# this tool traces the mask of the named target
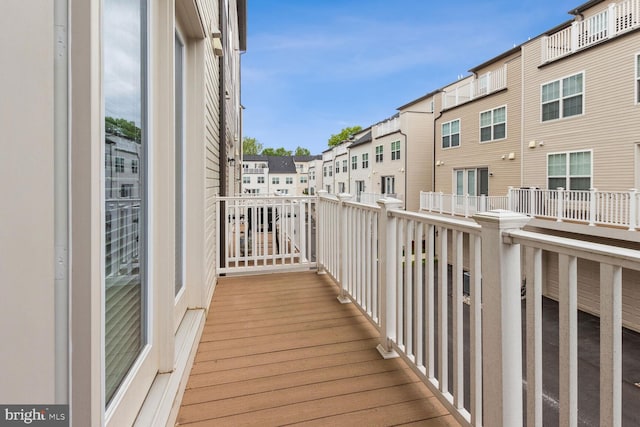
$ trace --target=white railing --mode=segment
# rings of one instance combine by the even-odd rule
[[[379,350],[384,357],[401,356],[460,423],[470,426],[510,426],[524,424],[523,390],[526,394],[526,425],[543,425],[543,374],[547,368],[542,363],[542,290],[551,273],[543,270],[542,251],[560,257],[558,270],[560,319],[559,411],[560,425],[577,425],[577,368],[578,364],[577,315],[578,258],[600,264],[600,425],[620,426],[622,410],[622,269],[640,271],[640,251],[521,231],[530,218],[513,212],[495,211],[476,215],[473,222],[400,210],[401,201],[383,198],[375,208],[349,201],[349,196],[343,195],[338,199],[322,195],[319,200],[319,268],[332,275],[339,285],[341,302],[354,302],[380,330]],[[523,358],[522,335],[521,281],[526,282],[526,358]],[[470,331],[465,339],[465,323]],[[525,359],[526,375],[522,374]]]
[[[398,198],[402,201],[402,195],[392,194],[369,193],[361,192],[355,196],[355,201],[373,206],[377,206],[377,201],[383,198],[388,197]]]
[[[316,197],[288,197],[284,196],[272,197],[256,196],[242,197],[224,197],[216,198],[217,223],[220,227],[220,243],[218,251],[218,274],[243,273],[268,270],[291,270],[315,268],[316,238],[314,229]]]
[[[561,30],[542,39],[542,62],[548,62],[616,36],[622,33],[638,27],[640,23],[640,0],[626,0],[618,3],[613,3],[605,10],[597,14],[587,17],[583,20],[573,22],[571,26]]]
[[[593,225],[601,225],[623,227],[633,231],[637,229],[640,223],[640,194],[636,189],[632,189],[627,192],[613,191],[599,191],[595,189],[587,191],[569,191],[561,189],[554,190],[531,188],[524,188],[520,189],[510,188],[507,196],[463,196],[432,192],[420,192],[420,210],[432,213],[446,214],[463,216],[467,218],[477,213],[498,209],[509,210],[535,217],[553,219],[559,222],[568,221]]]
[[[470,101],[476,98],[484,96],[499,90],[504,89],[507,85],[507,68],[505,64],[503,67],[478,76],[477,78],[468,78],[466,82],[460,84],[453,88],[443,91],[442,96],[442,109],[451,108]]]

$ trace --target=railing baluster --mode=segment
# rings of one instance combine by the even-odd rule
[[[406,284],[404,278],[403,257],[403,237],[405,220],[398,220],[396,223],[396,245],[395,249],[396,265],[395,273],[396,307],[395,311],[396,315],[396,342],[401,349],[405,350],[404,329],[405,331],[404,324],[405,320],[404,315],[404,293],[403,289]]]
[[[439,390],[443,393],[449,393],[448,380],[448,280],[448,271],[447,250],[448,230],[443,227],[439,227],[440,250],[438,260],[440,271],[438,279],[438,323],[439,329],[438,340],[439,356],[438,360],[439,364],[439,373],[438,377],[439,383]]]
[[[537,248],[526,248],[526,317],[527,381],[527,426],[532,427],[542,427],[542,250]]]
[[[424,367],[425,363],[424,358],[424,328],[425,324],[424,315],[424,294],[423,261],[424,252],[423,248],[424,236],[424,226],[422,222],[416,224],[415,237],[414,235],[415,247],[414,263],[415,269],[415,311],[415,333],[416,341],[415,345],[416,359],[416,363],[418,367]]]
[[[482,292],[481,271],[481,237],[474,235],[470,235],[469,249],[470,257],[470,327],[470,396],[471,424],[474,426],[482,426],[482,331],[482,303],[481,298]]]
[[[404,288],[405,298],[404,319],[405,317],[406,354],[411,358],[414,353],[413,330],[414,315],[413,308],[414,301],[413,299],[414,289],[413,266],[414,262],[413,258],[412,241],[412,236],[414,232],[413,222],[407,220],[405,223],[405,233],[406,237],[405,244],[405,254],[404,258],[405,274],[405,281]]]
[[[559,383],[560,391],[560,425],[570,427],[577,427],[577,366],[578,362],[577,351],[577,257],[559,254],[559,355],[559,371],[560,379]]]
[[[428,225],[427,234],[426,261],[427,275],[427,279],[425,295],[426,319],[427,323],[426,344],[426,359],[427,377],[432,380],[435,375],[435,297],[434,293],[435,285],[435,260],[436,256],[435,249],[435,231],[436,227],[433,225]]]
[[[622,267],[600,264],[600,398],[600,426],[606,426],[617,427],[621,426],[622,379]]]
[[[452,238],[452,250],[453,260],[452,271],[453,275],[452,286],[452,314],[453,362],[453,386],[454,406],[459,409],[464,408],[464,345],[463,320],[463,233],[455,229]]]

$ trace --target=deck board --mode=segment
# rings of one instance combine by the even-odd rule
[[[389,425],[454,426],[459,425],[428,389],[401,359],[384,360],[375,349],[378,342],[378,332],[352,304],[339,304],[336,298],[339,290],[328,277],[309,272],[221,278],[218,283],[178,416],[177,425],[197,426],[290,425]]]

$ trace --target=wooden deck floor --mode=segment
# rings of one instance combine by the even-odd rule
[[[282,425],[357,426],[409,425],[422,426],[457,426],[455,420],[400,358],[384,360],[376,350],[378,333],[352,304],[343,305],[336,300],[337,288],[328,277],[309,272],[220,278],[179,413],[177,425],[200,426]]]

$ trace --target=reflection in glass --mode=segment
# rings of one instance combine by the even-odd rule
[[[105,168],[105,345],[105,400],[108,404],[139,354],[146,341],[145,326],[146,313],[145,304],[145,232],[146,228],[145,177],[146,154],[145,91],[146,78],[145,53],[146,12],[145,1],[117,0],[104,0],[103,49],[104,54]]]

